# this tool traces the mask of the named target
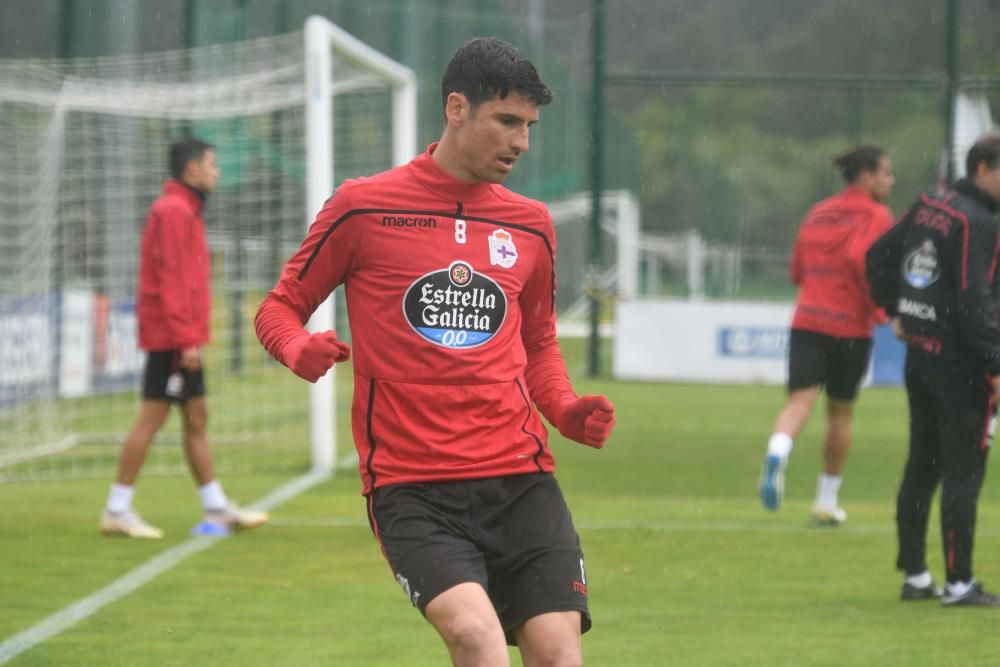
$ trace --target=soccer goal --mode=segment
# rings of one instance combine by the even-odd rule
[[[334,419],[348,415],[347,401],[335,402],[333,374],[312,388],[268,357],[254,337],[252,319],[257,307],[323,202],[344,178],[382,171],[416,154],[415,74],[323,19],[313,16],[300,32],[215,46],[126,57],[50,61],[0,60],[0,150],[6,159],[0,171],[0,480],[110,475],[140,400],[137,389],[144,356],[136,349],[135,293],[139,242],[146,211],[167,175],[167,148],[172,141],[189,133],[214,143],[222,174],[217,191],[208,199],[205,218],[213,260],[213,341],[205,351],[211,440],[218,468],[228,472],[332,467],[337,462]],[[178,417],[173,416],[153,448],[143,474],[184,472]],[[335,309],[331,299],[310,322],[315,329],[333,326]]]
[[[595,295],[609,305],[618,298],[631,298],[638,290],[641,227],[639,202],[634,193],[626,190],[608,190],[600,197],[599,239],[603,260],[598,268],[592,260],[592,195],[588,192],[581,192],[547,203],[554,225],[557,241],[557,257],[559,330],[560,336],[585,336],[589,329],[588,318],[591,296]],[[611,315],[614,309],[606,308],[606,314]]]

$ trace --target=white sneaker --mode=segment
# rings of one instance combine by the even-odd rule
[[[225,509],[214,511],[206,511],[202,522],[220,526],[226,529],[250,529],[262,525],[268,521],[269,516],[266,512],[241,508],[233,503],[229,503]]]
[[[135,511],[131,509],[123,512],[116,513],[105,510],[102,514],[100,525],[100,531],[106,535],[120,535],[132,538],[155,539],[161,539],[164,535],[163,531],[145,522]]]
[[[830,507],[818,505],[813,507],[812,516],[814,523],[819,526],[826,526],[837,527],[843,524],[847,518],[847,514],[845,510],[839,507]]]

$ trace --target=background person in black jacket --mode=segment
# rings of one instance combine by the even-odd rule
[[[972,558],[977,508],[994,421],[995,405],[1000,392],[1000,283],[997,270],[998,230],[994,217],[1000,205],[1000,134],[980,138],[969,151],[966,162],[967,176],[938,199],[922,195],[901,221],[878,240],[866,254],[866,268],[873,299],[892,319],[894,331],[907,345],[905,379],[910,415],[909,455],[897,499],[898,568],[905,572],[902,600],[941,598],[942,604],[1000,607],[1000,598],[986,591],[973,577]],[[939,479],[942,485],[941,520],[947,584],[943,592],[934,585],[926,564],[926,536],[931,501]]]

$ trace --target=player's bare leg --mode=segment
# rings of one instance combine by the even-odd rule
[[[846,511],[839,507],[838,494],[842,479],[842,474],[851,444],[851,427],[855,402],[828,398],[827,405],[828,421],[823,453],[824,459],[824,467],[817,484],[816,502],[813,511],[813,518],[819,525],[841,525],[846,519]]]
[[[428,604],[425,610],[426,617],[439,633],[447,646],[454,667],[509,667],[510,663],[504,632],[492,604],[485,590],[477,583],[461,583],[441,593]]]
[[[525,624],[515,629],[515,635],[523,661],[524,667],[579,667],[583,665],[580,630],[581,624],[580,612],[575,611],[545,613],[528,620]]]
[[[120,453],[118,470],[116,481],[120,485],[133,486],[137,478],[149,449],[155,435],[165,422],[170,410],[170,402],[163,400],[144,400],[141,405],[137,417],[124,442]]]
[[[182,408],[184,420],[184,443],[186,458],[193,477],[199,486],[199,493],[205,512],[200,529],[204,530],[221,527],[226,530],[255,528],[267,522],[269,517],[266,512],[244,508],[230,501],[224,491],[221,484],[215,477],[213,458],[208,441],[208,427],[207,404],[205,397],[196,397],[185,402]]]
[[[158,539],[163,537],[163,531],[145,522],[139,514],[133,510],[131,505],[134,492],[134,485],[155,435],[165,422],[170,410],[170,402],[161,400],[143,400],[136,419],[123,444],[119,458],[118,472],[109,494],[105,509],[101,516],[100,529],[102,533],[109,535],[122,535],[134,538]]]
[[[819,384],[808,388],[789,392],[785,405],[775,420],[774,433],[786,433],[794,439],[801,432],[808,420],[820,389]]]
[[[844,401],[830,398],[827,402],[828,416],[828,424],[826,436],[824,443],[824,473],[833,476],[841,476],[851,444],[851,429],[854,407],[854,401]]]
[[[184,443],[186,458],[190,469],[199,486],[205,485],[215,479],[214,467],[207,436],[207,405],[205,397],[196,397],[185,402],[182,407],[184,434]]]
[[[789,392],[785,405],[776,419],[774,430],[770,438],[758,486],[761,500],[765,508],[773,511],[778,509],[783,498],[784,480],[784,472],[793,444],[793,439],[801,432],[809,418],[820,389],[819,384],[814,386]]]

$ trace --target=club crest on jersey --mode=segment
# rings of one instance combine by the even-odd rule
[[[489,238],[489,245],[491,265],[498,265],[504,268],[510,268],[516,263],[518,256],[511,234],[504,230],[500,229],[493,232]]]
[[[504,323],[507,307],[506,293],[492,278],[474,271],[469,263],[459,260],[451,263],[448,267],[424,274],[410,285],[403,298],[403,314],[409,325],[421,338],[441,347],[463,349],[474,348],[484,344],[494,337]]]
[[[920,247],[909,254],[904,259],[902,265],[902,274],[907,283],[917,289],[923,289],[934,283],[940,276],[940,269],[937,250],[933,242],[929,240],[925,240]]]

